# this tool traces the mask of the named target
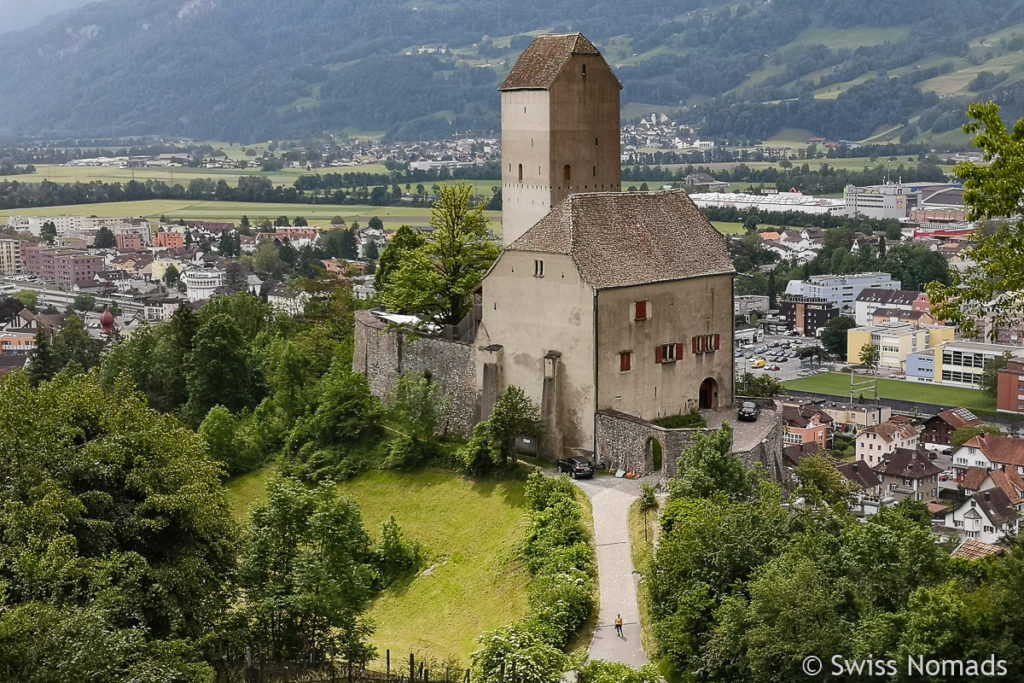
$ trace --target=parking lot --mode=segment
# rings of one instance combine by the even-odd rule
[[[785,381],[812,374],[820,371],[825,372],[832,371],[832,363],[819,363],[814,359],[800,359],[797,354],[800,349],[820,346],[820,340],[814,338],[772,335],[766,335],[763,341],[753,344],[747,344],[736,348],[735,366],[736,374],[740,378],[747,372],[755,376],[763,374],[770,375],[781,381]],[[763,368],[755,367],[762,358],[765,362]],[[742,394],[742,384],[737,388]]]

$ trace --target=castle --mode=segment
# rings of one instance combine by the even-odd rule
[[[445,338],[396,330],[368,311],[357,312],[354,369],[366,375],[375,394],[385,396],[402,372],[428,372],[443,385],[451,403],[450,430],[465,433],[486,417],[506,386],[518,385],[540,406],[545,429],[539,452],[550,459],[583,452],[613,466],[644,473],[656,468],[649,443],[656,438],[680,448],[686,444],[649,421],[701,409],[715,409],[733,404],[733,268],[724,240],[683,191],[621,193],[619,129],[619,82],[593,43],[579,34],[539,36],[523,53],[500,88],[502,100],[503,251],[485,277],[475,297],[474,312]],[[676,461],[666,453],[666,468]]]

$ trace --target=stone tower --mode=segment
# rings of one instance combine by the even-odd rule
[[[621,192],[620,139],[620,83],[596,47],[580,33],[537,37],[519,58],[501,87],[502,99],[502,146],[503,244],[507,247],[572,192]]]

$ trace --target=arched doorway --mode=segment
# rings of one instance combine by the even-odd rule
[[[645,446],[645,458],[646,472],[652,472],[661,470],[664,457],[664,450],[662,444],[656,439],[652,437],[647,439]]]
[[[717,382],[712,378],[706,378],[702,383],[699,390],[699,409],[713,409],[717,408],[718,398],[718,389]]]

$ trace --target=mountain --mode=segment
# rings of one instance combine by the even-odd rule
[[[44,19],[68,10],[82,6],[96,0],[0,0],[0,35],[7,32],[21,30],[37,24]]]
[[[246,142],[355,131],[384,132],[396,139],[443,137],[457,131],[493,132],[499,127],[498,85],[533,33],[581,30],[601,48],[623,83],[624,116],[680,110],[679,120],[698,125],[704,135],[750,140],[767,139],[785,128],[805,129],[821,136],[859,140],[878,135],[928,140],[959,128],[968,99],[992,96],[1017,117],[1024,112],[1024,0],[922,0],[912,4],[878,0],[680,0],[673,2],[599,0],[521,1],[487,0],[183,0],[103,0],[54,17],[28,30],[8,34],[0,49],[0,134],[10,136],[115,136],[157,134]]]

